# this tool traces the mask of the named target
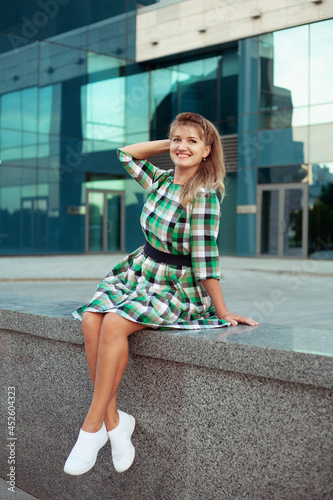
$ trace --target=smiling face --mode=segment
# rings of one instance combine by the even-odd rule
[[[200,166],[204,157],[207,157],[211,149],[211,146],[206,146],[197,127],[185,124],[176,126],[171,137],[170,150],[170,156],[176,168],[183,170],[187,168],[192,176]]]

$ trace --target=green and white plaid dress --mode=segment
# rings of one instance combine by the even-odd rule
[[[145,160],[137,160],[128,154],[118,150],[118,156],[125,169],[148,193],[141,215],[141,224],[146,240],[156,249],[167,253],[192,255],[192,267],[159,263],[145,254],[143,245],[130,254],[114,267],[98,286],[91,301],[73,313],[75,318],[81,319],[84,311],[104,313],[111,312],[116,313],[129,320],[145,325],[150,328],[195,329],[229,326],[227,322],[218,318],[210,298],[200,281],[209,278],[219,279],[219,258],[216,240],[219,226],[220,206],[216,193],[212,190],[207,193],[203,191],[194,201],[193,205],[183,208],[180,203],[181,185],[174,184],[174,170],[165,171],[157,168]]]

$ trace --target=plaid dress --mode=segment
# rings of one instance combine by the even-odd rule
[[[229,326],[227,322],[218,318],[211,300],[200,281],[209,278],[219,279],[219,258],[216,240],[219,224],[220,206],[215,191],[201,192],[192,205],[183,208],[180,203],[181,185],[174,184],[174,170],[165,171],[157,168],[145,160],[137,160],[118,149],[118,157],[126,170],[148,193],[141,215],[141,224],[146,239],[155,249],[172,254],[192,254],[192,267],[159,263],[145,254],[143,245],[131,253],[112,269],[99,285],[91,301],[74,312],[73,316],[80,320],[84,311],[104,313],[111,312],[116,313],[129,320],[145,325],[150,328],[196,329]]]

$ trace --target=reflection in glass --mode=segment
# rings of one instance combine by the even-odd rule
[[[104,193],[100,192],[89,192],[88,195],[89,226],[88,230],[89,232],[89,247],[88,245],[89,252],[103,252],[103,229],[104,207]]]
[[[106,196],[106,202],[107,206],[106,210],[107,222],[107,251],[111,252],[120,251],[121,247],[121,197],[119,194],[107,193]]]
[[[121,144],[125,143],[126,131],[125,115],[126,101],[126,80],[123,74],[122,69],[123,64],[122,60],[112,57],[96,54],[89,53],[88,60],[88,83],[81,87],[82,126],[84,138],[90,140],[90,143],[85,141],[83,145],[83,152],[97,151],[101,151],[113,149]],[[86,149],[89,144],[89,151]]]
[[[309,257],[319,259],[333,259],[333,162],[328,163],[311,164],[311,176],[309,186]]]
[[[284,256],[302,257],[302,215],[303,217],[302,202],[303,190],[299,189],[285,189],[285,196],[284,219]]]
[[[19,168],[14,166],[8,167],[2,165],[0,171],[0,198],[1,202],[0,215],[0,254],[9,254],[32,253],[36,251],[35,239],[36,215],[38,208],[36,200],[37,198],[37,172],[35,168]]]
[[[309,71],[308,46],[309,26],[302,26],[262,35],[260,37],[261,79],[261,98],[260,107],[262,111],[270,109],[289,108],[308,105],[308,92],[309,88],[308,77]]]
[[[220,122],[219,129],[222,134],[232,134],[237,133],[238,98],[238,84],[239,62],[239,56],[237,48],[230,51],[226,51],[220,59],[220,66],[221,70],[220,79],[220,90],[219,94],[220,108],[220,114],[219,118]]]
[[[168,130],[168,126],[178,111],[177,96],[177,83],[178,75],[175,67],[174,67],[151,70],[150,74],[150,117],[151,139],[156,140],[166,136]]]
[[[140,72],[126,76],[126,104],[125,108],[126,138],[125,142],[128,144],[145,141],[149,141],[149,72]]]
[[[331,123],[333,120],[333,102],[331,103],[327,103],[322,105],[318,105],[310,106],[309,110],[310,112],[310,124],[312,125],[316,124]]]
[[[190,110],[203,115],[208,119],[212,121],[217,121],[217,111],[215,98],[217,90],[217,74],[218,60],[216,56],[209,58],[183,63],[178,66],[179,108],[179,113]]]
[[[1,109],[0,119],[1,127],[13,130],[22,130],[35,132],[37,129],[37,87],[29,88],[7,93],[1,96],[0,97],[0,111]]]
[[[296,164],[298,165],[293,165],[258,168],[258,184],[282,183],[299,182],[306,182],[308,177],[308,165],[300,164]]]
[[[60,135],[61,113],[61,83],[44,86],[39,89],[38,114],[38,121],[39,131],[44,134],[53,134]]]
[[[263,191],[262,196],[261,219],[261,254],[265,255],[278,255],[278,246],[279,212],[278,208],[279,204],[279,190],[272,190],[270,191]]]
[[[258,132],[256,145],[258,153],[258,165],[263,167],[267,166],[294,165],[307,163],[307,152],[308,131],[307,127],[295,127],[293,128],[285,128],[269,130],[261,130]]]
[[[122,195],[119,193],[103,191],[88,191],[88,251],[93,252],[112,252],[121,250],[121,215]]]
[[[308,131],[309,137],[309,156],[308,163],[315,163],[327,161],[331,161],[333,158],[333,144],[332,140],[333,134],[333,118],[331,123],[324,123],[310,126]]]
[[[44,1],[37,2],[39,7],[39,11],[38,16],[40,20],[39,39],[45,39],[57,36],[57,40],[61,43],[75,46],[86,47],[86,27],[88,23],[87,8],[88,0],[77,0],[48,2]],[[35,21],[33,16],[32,21]]]
[[[325,103],[333,102],[333,88],[332,84],[333,80],[333,20],[330,19],[325,21],[314,23],[309,25],[310,33],[310,104]]]
[[[37,149],[37,134],[21,131],[17,131],[4,129],[0,129],[1,160],[4,163],[11,164],[15,164],[20,166],[25,165],[30,167],[34,167],[36,163]]]

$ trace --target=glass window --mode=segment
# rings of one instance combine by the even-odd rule
[[[331,123],[333,120],[333,103],[325,103],[327,104],[310,106],[309,110],[310,116],[310,124],[318,124]]]
[[[39,90],[38,120],[38,127],[39,131],[45,134],[60,134],[61,114],[61,83],[41,87]]]
[[[225,184],[226,189],[226,193],[221,206],[221,216],[220,229],[218,239],[218,246],[222,255],[236,255],[236,251],[237,237],[236,233],[237,229],[237,216],[236,212],[237,200],[237,173],[228,173]]]
[[[128,75],[126,78],[126,104],[125,108],[126,136],[126,143],[142,142],[143,141],[149,140],[149,72],[140,72]]]
[[[190,111],[201,114],[213,122],[217,120],[217,81],[218,57],[211,57],[209,58],[183,63],[178,66],[179,106],[179,112]]]
[[[308,105],[309,85],[308,77],[309,73],[308,40],[309,26],[301,26],[294,28],[275,32],[260,36],[260,65],[261,81],[260,110],[265,113],[261,122],[261,126],[265,127],[270,124],[270,120],[276,118],[276,112],[281,109],[280,116],[285,126],[291,126],[293,108]],[[273,118],[269,118],[269,112],[274,113]]]
[[[0,27],[1,31],[9,32],[27,37],[28,33],[32,37],[33,32],[29,24],[34,22],[34,17],[38,11],[38,4],[37,0],[13,0],[9,2],[2,2],[0,21]],[[37,38],[38,32],[38,28],[35,27],[35,38]]]
[[[257,140],[258,158],[258,166],[288,165],[308,163],[308,127],[295,127],[293,128],[288,128],[269,130],[263,130],[259,131]]]
[[[262,129],[285,128],[300,126],[305,126],[309,124],[309,107],[305,107],[291,108],[282,108],[260,112],[259,115],[259,128]]]
[[[37,134],[28,132],[3,129],[0,129],[0,139],[1,161],[3,163],[20,165],[33,166],[36,164],[37,150]]]
[[[309,166],[304,164],[300,164],[296,165],[292,165],[271,167],[261,168],[258,169],[258,184],[283,183],[306,182],[308,179],[309,170]]]
[[[73,0],[48,2],[47,0],[38,0],[39,9],[37,14],[32,18],[33,23],[39,25],[39,33],[40,39],[44,39],[57,36],[57,42],[72,46],[86,48],[86,27],[88,23],[88,0]]]
[[[39,61],[39,86],[41,87],[58,84],[60,82],[72,82],[72,101],[75,97],[77,98],[79,94],[75,93],[75,87],[86,83],[86,74],[87,70],[86,61],[86,51],[52,43],[44,42],[40,42]]]
[[[120,145],[125,143],[126,133],[126,122],[125,118],[126,100],[127,96],[126,91],[126,81],[123,69],[123,60],[114,57],[90,53],[88,55],[88,84],[81,86],[82,128],[84,138],[92,142],[88,143],[85,141],[83,147],[83,152],[88,152],[86,149],[89,143],[90,147],[98,146],[98,150],[107,150],[114,149]]]
[[[169,125],[178,112],[177,95],[177,87],[178,75],[176,67],[172,66],[169,68],[164,68],[152,70],[150,73],[150,119],[151,139],[154,140],[165,138],[167,134]]]
[[[230,52],[225,52],[221,58],[220,83],[220,92],[219,96],[220,104],[220,113],[219,120],[223,122],[220,126],[221,133],[226,134],[237,133],[238,98],[238,84],[239,58],[237,50],[237,48]]]
[[[312,125],[309,128],[309,161],[312,163],[320,163],[326,161],[331,161],[333,158],[333,145],[332,141],[333,133],[333,123],[331,123]]]
[[[1,96],[0,97],[0,108],[1,112],[0,119],[1,127],[14,130],[37,131],[37,87],[32,87],[13,92],[7,93]]]
[[[319,163],[310,165],[311,173],[309,180],[309,257],[319,259],[333,259],[333,162]]]
[[[35,212],[37,191],[36,187],[37,179],[37,171],[35,168],[19,167],[2,165],[0,172],[0,200],[1,204],[0,215],[0,254],[8,254],[35,253],[35,240],[36,216]]]
[[[326,21],[310,24],[310,104],[326,103],[333,102],[333,88],[332,84],[333,80],[333,20],[331,19]]]

